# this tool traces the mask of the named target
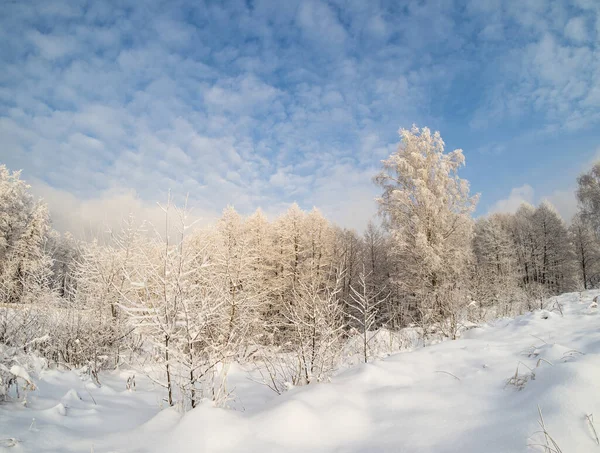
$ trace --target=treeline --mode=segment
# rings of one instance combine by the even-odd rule
[[[46,205],[33,199],[19,173],[0,166],[0,342],[16,349],[35,349],[52,363],[70,367],[83,367],[98,381],[98,370],[126,365],[145,371],[166,390],[166,402],[193,408],[202,397],[221,402],[228,398],[227,371],[232,363],[254,361],[266,384],[279,393],[291,386],[326,380],[338,366],[349,338],[358,339],[360,359],[366,361],[373,355],[372,342],[378,329],[396,332],[410,325],[424,337],[440,334],[455,339],[465,323],[541,307],[549,296],[571,290],[593,287],[600,282],[600,164],[578,180],[581,211],[568,227],[548,202],[536,207],[524,205],[514,214],[497,214],[475,220],[471,217],[478,197],[469,195],[469,184],[457,175],[465,160],[460,149],[446,154],[440,134],[415,128],[401,131],[402,145],[387,159],[375,181],[383,190],[379,203],[381,226],[371,222],[362,234],[333,225],[316,208],[306,213],[295,204],[279,217],[270,221],[259,211],[245,218],[229,206],[212,228],[194,228],[186,208],[177,208],[169,199],[163,207],[166,223],[159,234],[153,226],[132,218],[124,219],[121,230],[88,243],[52,231]]]

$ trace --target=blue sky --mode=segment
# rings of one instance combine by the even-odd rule
[[[378,193],[371,180],[382,160],[396,148],[398,128],[416,124],[440,131],[449,149],[463,148],[468,163],[461,175],[471,181],[472,191],[482,193],[478,214],[513,209],[521,201],[551,200],[566,218],[573,213],[575,177],[600,155],[600,3],[596,0],[542,1],[437,1],[289,0],[126,2],[45,1],[5,2],[0,20],[0,141],[0,162],[19,170],[48,201],[59,224],[71,226],[76,217],[120,214],[123,209],[147,210],[170,189],[178,196],[188,192],[198,215],[209,219],[230,203],[245,214],[259,207],[274,216],[295,200],[304,208],[319,207],[326,215],[343,226],[361,228],[376,209],[372,198]]]

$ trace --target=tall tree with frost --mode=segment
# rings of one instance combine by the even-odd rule
[[[341,274],[341,283],[340,298],[346,305],[350,299],[351,287],[355,282],[360,271],[361,251],[361,240],[357,233],[353,230],[337,228],[335,231],[335,240],[333,248],[333,253],[335,257],[335,262],[339,267]]]
[[[375,287],[380,286],[380,282],[385,282],[389,270],[387,267],[387,256],[386,251],[387,243],[385,235],[379,226],[375,225],[373,221],[369,221],[363,235],[363,263],[366,270],[371,276],[371,286]]]
[[[515,214],[512,221],[509,225],[512,240],[515,245],[522,282],[525,287],[530,287],[536,283],[538,278],[537,253],[537,241],[533,227],[534,223],[535,207],[526,203],[522,203]]]
[[[271,226],[267,218],[261,210],[257,209],[246,221],[246,230],[248,237],[248,244],[253,256],[252,265],[254,277],[257,281],[257,285],[262,288],[262,292],[269,292],[268,281],[272,276],[272,237]]]
[[[260,273],[257,264],[258,259],[257,250],[253,246],[246,221],[237,213],[233,207],[229,207],[224,210],[215,230],[213,248],[209,256],[211,265],[207,270],[207,275],[213,285],[218,286],[223,302],[222,321],[222,337],[224,350],[227,356],[235,357],[238,351],[245,351],[247,346],[256,333],[259,320],[258,316],[261,299]]]
[[[259,209],[245,221],[245,231],[249,254],[247,262],[252,291],[252,314],[254,318],[251,323],[253,333],[252,338],[247,341],[268,341],[264,338],[272,333],[270,321],[270,315],[273,311],[276,304],[275,299],[279,293],[273,282],[275,272],[273,264],[274,252],[272,227],[264,213]]]
[[[0,165],[0,298],[5,302],[30,302],[39,298],[49,288],[52,262],[48,245],[50,224],[47,206],[41,201],[35,202],[29,191],[30,186],[20,179],[20,172],[10,172],[4,165]]]
[[[52,272],[52,285],[56,290],[59,296],[66,299],[71,299],[75,296],[77,279],[75,274],[81,250],[80,246],[71,233],[67,232],[62,235],[52,230],[50,237],[50,248],[53,261]]]
[[[586,290],[592,288],[598,283],[600,275],[600,244],[590,224],[583,219],[582,215],[579,213],[574,217],[569,229],[569,236],[574,249],[575,257],[577,264],[580,286]]]
[[[513,303],[519,300],[519,287],[521,283],[516,248],[509,228],[514,220],[512,214],[493,214],[492,216],[478,220],[475,225],[473,245],[475,260],[473,280],[471,285],[474,299],[479,303],[479,307],[484,310],[491,306],[499,307],[505,316],[510,315]]]
[[[569,240],[567,227],[555,208],[549,202],[544,201],[536,209],[532,219],[535,235],[537,255],[537,282],[546,287],[551,294],[558,294],[572,288],[573,278],[573,262],[572,249]]]
[[[29,220],[33,206],[33,198],[29,192],[30,186],[25,183],[20,177],[21,171],[10,172],[5,165],[0,165],[0,271],[2,271],[7,255],[18,239],[23,232]]]
[[[306,252],[305,261],[302,274],[305,278],[313,279],[321,284],[325,284],[332,275],[333,257],[333,248],[335,240],[335,233],[329,222],[321,213],[318,209],[314,208],[306,216],[305,223],[306,227],[305,248]]]
[[[577,180],[578,185],[577,196],[580,206],[582,220],[590,223],[594,228],[597,235],[600,235],[600,162],[597,162],[589,171],[580,175]]]
[[[363,268],[368,274],[367,281],[370,292],[378,292],[381,288],[388,287],[388,283],[391,273],[388,250],[389,246],[389,238],[385,233],[380,226],[376,225],[373,221],[369,221],[362,237],[361,257]],[[380,310],[378,322],[385,323],[388,328],[393,329],[401,325],[403,321],[402,317],[403,313],[400,301],[394,294],[388,290],[386,298],[385,309],[384,307]]]
[[[6,269],[11,277],[13,283],[9,298],[9,302],[30,302],[39,301],[40,296],[48,289],[50,282],[52,260],[47,247],[47,242],[49,230],[49,216],[47,206],[39,201],[34,205],[25,228],[9,253],[6,262]]]
[[[441,313],[445,311],[442,292],[458,289],[471,254],[472,219],[470,215],[475,207],[478,197],[469,195],[469,182],[458,177],[458,171],[465,161],[462,150],[458,149],[448,153],[444,152],[444,142],[438,132],[433,133],[427,128],[420,129],[415,126],[410,130],[400,129],[402,142],[397,151],[383,162],[383,171],[376,176],[375,181],[383,190],[382,196],[377,199],[385,225],[390,233],[392,252],[399,265],[394,281],[421,308],[428,303],[432,309]]]
[[[273,247],[272,252],[273,276],[271,283],[276,291],[270,312],[272,317],[278,317],[281,313],[282,307],[294,298],[294,291],[300,282],[302,264],[305,256],[306,234],[305,224],[306,220],[306,213],[301,210],[295,202],[285,213],[276,220],[273,226]]]

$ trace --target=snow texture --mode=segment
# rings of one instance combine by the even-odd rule
[[[15,402],[0,405],[0,451],[15,452],[315,452],[429,452],[494,453],[543,451],[544,435],[540,433],[538,405],[542,413],[547,432],[564,452],[590,452],[599,449],[594,432],[593,415],[600,422],[600,336],[598,308],[593,299],[599,291],[563,295],[549,301],[547,310],[540,310],[512,319],[504,319],[464,332],[460,339],[397,354],[373,363],[358,365],[340,373],[330,382],[293,389],[280,396],[251,380],[240,365],[231,368],[229,388],[235,388],[236,397],[231,409],[218,409],[206,402],[183,416],[174,408],[162,409],[163,389],[153,388],[150,381],[138,378],[136,391],[126,391],[126,381],[131,373],[122,371],[100,373],[101,388],[74,372],[48,370],[32,375],[38,390],[29,393],[27,406]]]

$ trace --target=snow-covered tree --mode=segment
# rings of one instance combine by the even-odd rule
[[[585,221],[581,214],[577,214],[573,219],[569,229],[569,235],[573,247],[578,270],[580,286],[586,290],[592,288],[600,282],[600,244],[592,226],[589,222]]]
[[[538,272],[536,281],[546,287],[553,294],[558,294],[573,288],[573,261],[572,250],[568,235],[567,226],[551,203],[545,201],[540,204],[533,215],[533,225],[536,242]]]
[[[357,233],[353,230],[338,228],[335,231],[335,239],[333,247],[333,252],[334,260],[339,269],[341,277],[341,287],[339,297],[342,303],[346,305],[351,298],[351,287],[356,281],[361,267],[361,251],[362,249],[361,240]]]
[[[362,238],[361,260],[368,275],[367,281],[371,292],[377,292],[382,288],[386,288],[387,294],[384,307],[380,310],[378,322],[386,325],[388,329],[396,329],[403,325],[404,321],[404,308],[401,298],[397,297],[397,292],[390,291],[390,287],[397,287],[397,285],[389,285],[390,276],[394,274],[389,252],[390,244],[390,238],[381,227],[371,221],[368,223]]]
[[[534,284],[537,278],[536,245],[536,241],[535,232],[533,228],[533,219],[535,212],[535,207],[527,203],[523,203],[516,212],[510,225],[510,231],[517,255],[523,285],[528,286]]]
[[[10,172],[4,165],[0,165],[0,300],[10,303],[39,301],[50,286],[50,281],[52,261],[48,244],[50,224],[47,206],[41,201],[35,202],[29,191],[29,186],[20,179],[20,172]]]
[[[300,280],[301,265],[305,255],[304,247],[306,243],[305,239],[306,231],[305,227],[306,215],[295,202],[282,216],[278,218],[274,225],[275,235],[274,253],[275,275],[274,283],[279,288],[281,300],[289,300],[293,297],[293,293]]]
[[[29,192],[30,186],[21,180],[19,171],[12,172],[4,165],[0,165],[0,270],[3,269],[7,255],[20,237],[29,221],[34,202],[33,198]]]
[[[436,313],[442,316],[445,311],[443,294],[458,288],[464,279],[471,252],[472,221],[470,215],[477,201],[477,196],[469,196],[469,183],[458,176],[458,170],[465,163],[461,149],[445,154],[443,140],[438,132],[432,134],[429,129],[414,127],[410,130],[400,129],[402,143],[396,152],[383,162],[383,171],[376,176],[375,181],[384,191],[377,200],[384,219],[384,224],[390,233],[393,258],[398,264],[394,281],[417,306],[421,316]]]
[[[164,234],[156,233],[153,239],[140,246],[135,265],[125,273],[126,287],[132,291],[118,291],[121,298],[120,308],[125,312],[129,325],[141,333],[157,353],[155,360],[161,366],[164,378],[151,377],[166,389],[168,405],[174,405],[176,400],[175,389],[180,387],[192,407],[209,391],[214,391],[213,385],[223,383],[213,375],[223,358],[220,346],[217,320],[223,300],[217,292],[218,297],[213,297],[216,291],[214,286],[205,284],[206,280],[202,274],[207,268],[205,248],[192,246],[188,238],[189,227],[188,210],[175,207],[170,198],[163,208],[165,219]],[[217,391],[212,394],[216,399],[222,395]]]
[[[469,196],[469,184],[457,175],[465,160],[460,149],[447,153],[440,134],[417,128],[400,131],[402,145],[383,164],[383,170],[375,179],[383,191],[378,203],[383,220],[382,229],[370,222],[363,234],[334,226],[315,208],[306,213],[295,203],[272,223],[260,210],[246,219],[229,206],[214,226],[194,229],[187,208],[177,209],[170,199],[164,209],[165,225],[157,229],[128,217],[121,229],[86,243],[51,231],[47,206],[34,200],[19,173],[0,168],[0,342],[25,350],[34,347],[53,363],[87,369],[99,385],[98,372],[102,367],[143,364],[144,373],[166,389],[167,404],[193,408],[206,396],[221,404],[227,397],[227,372],[234,361],[255,361],[267,384],[280,393],[290,385],[301,385],[326,380],[338,366],[344,342],[360,333],[362,358],[366,362],[375,352],[369,349],[376,329],[398,330],[410,323],[421,328],[424,337],[435,335],[457,338],[466,319],[481,321],[489,316],[518,314],[526,301],[529,309],[541,307],[545,297],[577,286],[592,287],[600,281],[600,164],[578,180],[582,212],[568,229],[551,204],[523,205],[515,214],[495,214],[474,222],[471,216],[478,197]],[[6,302],[26,303],[23,307],[8,309]]]
[[[72,299],[75,296],[77,279],[75,274],[78,263],[80,259],[81,246],[71,233],[67,232],[62,235],[55,231],[52,231],[50,237],[50,249],[53,262],[52,271],[52,286],[62,298]]]
[[[516,255],[521,288],[526,292],[529,301],[528,308],[533,308],[534,302],[542,304],[546,296],[559,293],[574,288],[574,258],[573,251],[566,225],[554,208],[546,201],[536,208],[524,202],[513,216],[507,217],[506,229],[509,233]]]
[[[211,263],[205,275],[218,290],[223,306],[221,313],[221,338],[228,357],[235,358],[238,353],[244,354],[256,336],[260,335],[259,329],[261,320],[260,315],[266,292],[264,286],[264,260],[258,254],[266,251],[266,239],[262,230],[264,226],[260,219],[254,217],[251,231],[245,219],[237,213],[233,207],[228,207],[224,211],[215,229],[208,259]]]
[[[592,225],[597,235],[600,235],[600,162],[597,162],[589,171],[579,176],[577,180],[578,185],[577,196],[580,206],[582,219]]]
[[[129,276],[137,272],[143,261],[143,252],[148,244],[143,223],[139,226],[134,217],[130,216],[123,221],[119,231],[111,231],[105,238],[108,242],[100,242],[96,239],[88,243],[83,243],[78,247],[77,256],[73,271],[75,281],[73,294],[62,303],[69,309],[73,322],[66,325],[65,329],[69,334],[60,339],[66,344],[60,350],[73,349],[75,343],[80,356],[78,362],[88,362],[89,367],[96,372],[102,367],[119,366],[123,359],[122,354],[127,348],[133,332],[131,327],[126,324],[121,307],[123,299],[135,296],[139,288],[132,284]],[[68,354],[73,357],[73,350]]]
[[[295,290],[295,296],[293,300],[285,302],[284,315],[289,332],[287,347],[292,349],[295,355],[299,373],[297,384],[307,384],[321,381],[329,377],[330,373],[336,368],[340,350],[340,344],[343,334],[343,312],[342,307],[338,300],[339,284],[332,288],[320,288],[318,284],[314,282],[302,282]]]
[[[49,288],[51,272],[52,260],[47,247],[47,243],[49,228],[49,217],[47,207],[44,203],[36,203],[33,207],[28,222],[19,238],[13,245],[12,249],[8,254],[5,268],[12,281],[13,285],[8,298],[9,302],[37,302]]]
[[[323,284],[328,282],[334,270],[333,265],[333,253],[335,237],[335,233],[333,228],[329,222],[318,209],[314,208],[308,213],[305,220],[306,230],[306,249],[305,263],[303,267],[303,277],[314,280]]]
[[[367,363],[369,356],[369,344],[373,339],[377,321],[380,317],[380,312],[382,305],[387,299],[386,288],[383,286],[376,290],[369,282],[372,272],[367,273],[364,266],[358,277],[358,284],[356,286],[351,286],[351,301],[348,302],[348,315],[353,322],[355,328],[357,328],[361,336],[362,342],[362,353],[364,362]]]
[[[471,283],[472,295],[479,308],[484,311],[491,307],[498,307],[503,315],[507,316],[511,314],[512,306],[521,299],[520,288],[521,278],[516,247],[510,232],[510,227],[514,219],[511,214],[494,214],[489,217],[480,219],[476,222],[473,244],[475,259],[473,271],[473,278]],[[480,314],[485,316],[485,312]]]

